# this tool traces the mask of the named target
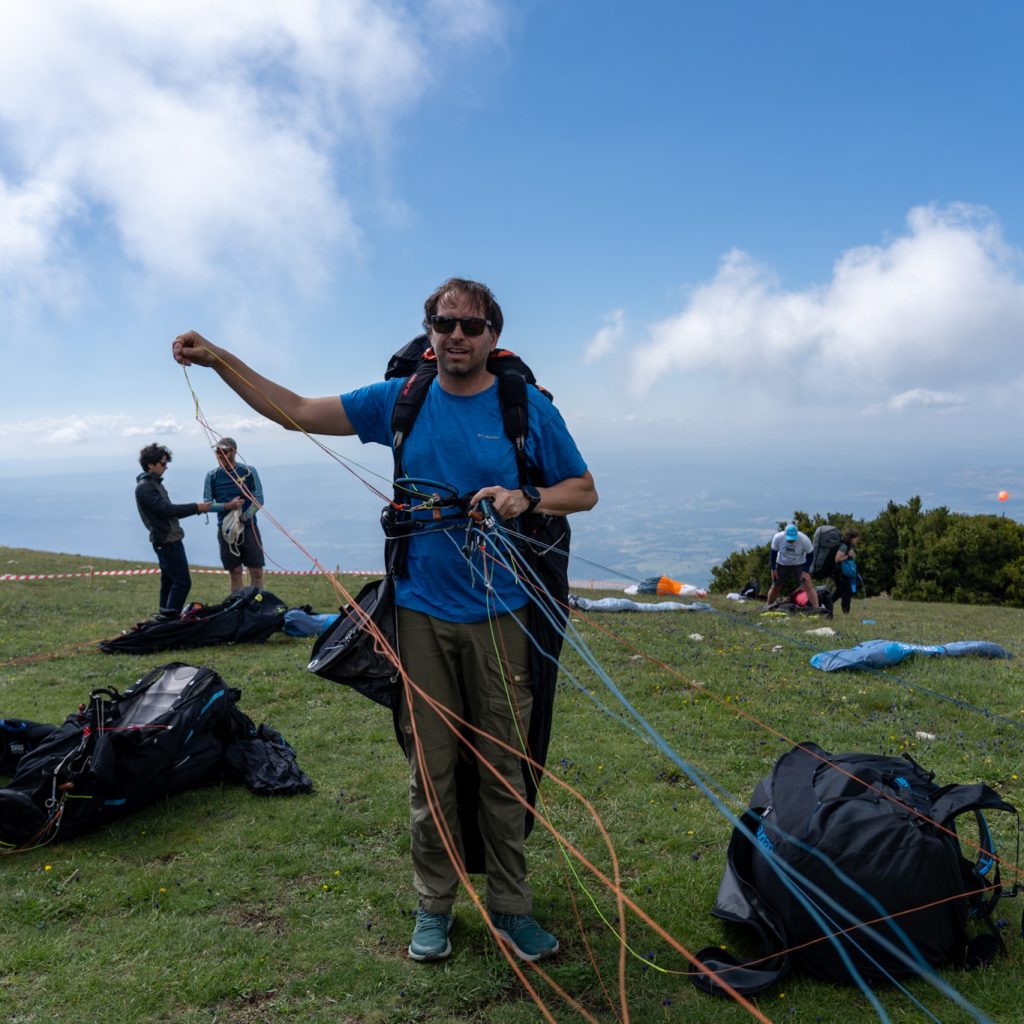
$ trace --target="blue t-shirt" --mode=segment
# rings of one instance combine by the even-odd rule
[[[495,485],[518,490],[519,478],[513,447],[505,432],[496,383],[484,392],[471,396],[451,395],[434,379],[403,447],[403,470],[408,477],[451,485],[459,495],[470,494],[482,487]],[[513,575],[489,557],[485,562],[477,552],[469,564],[462,552],[465,531],[460,528],[419,533],[410,538],[407,561],[408,575],[397,580],[396,604],[446,621],[468,623],[485,621],[488,616],[488,592],[481,573],[489,574],[492,583],[491,608],[497,613],[522,608],[529,598]],[[557,408],[532,385],[528,390],[529,420],[526,455],[540,486],[550,486],[568,478],[581,476],[588,470]],[[346,413],[361,441],[392,445],[391,418],[397,395],[405,379],[395,379],[366,386],[340,396]]]

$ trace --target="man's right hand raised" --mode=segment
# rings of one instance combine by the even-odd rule
[[[216,360],[214,346],[206,339],[196,331],[188,331],[176,337],[172,343],[172,355],[177,362],[186,367],[194,364],[208,367],[213,365]]]
[[[244,401],[257,412],[287,429],[331,435],[352,435],[357,432],[347,417],[338,394],[317,398],[301,396],[257,373],[230,351],[211,343],[196,331],[185,331],[172,341],[172,357],[185,368],[193,364],[211,368]]]

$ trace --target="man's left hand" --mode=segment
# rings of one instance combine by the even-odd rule
[[[511,490],[498,486],[483,487],[472,496],[470,503],[471,509],[475,509],[480,500],[485,499],[489,501],[496,515],[503,520],[515,518],[528,510],[530,503],[521,490]]]

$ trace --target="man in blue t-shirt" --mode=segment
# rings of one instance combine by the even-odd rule
[[[262,589],[265,558],[262,539],[256,518],[257,510],[263,506],[264,498],[261,481],[255,467],[236,461],[237,445],[233,438],[223,437],[216,444],[214,450],[218,466],[207,473],[204,486],[204,499],[211,503],[211,511],[217,512],[218,542],[222,565],[229,573],[231,593],[241,590],[243,581],[243,565],[248,572],[250,586]],[[227,503],[242,498],[242,507],[233,513]]]
[[[459,884],[459,869],[448,848],[463,862],[454,779],[460,743],[443,710],[472,721],[480,730],[479,822],[485,848],[487,905],[495,931],[522,959],[534,961],[557,952],[558,940],[534,921],[523,846],[526,800],[518,749],[528,729],[532,705],[529,669],[529,640],[513,615],[529,601],[517,578],[494,559],[483,561],[479,552],[468,561],[460,535],[443,529],[417,532],[409,539],[405,575],[395,580],[401,660],[409,678],[399,719],[410,763],[411,850],[420,908],[408,955],[418,961],[442,960],[451,953],[452,910]],[[591,509],[598,499],[593,479],[557,409],[533,387],[528,388],[529,420],[526,455],[540,485],[521,487],[515,454],[505,432],[496,379],[486,366],[503,328],[503,314],[489,287],[456,277],[439,286],[424,302],[425,322],[438,370],[401,452],[407,477],[446,484],[459,494],[471,494],[471,508],[485,498],[503,521],[534,511],[560,516]],[[391,416],[403,380],[385,381],[337,396],[314,398],[299,396],[259,375],[232,354],[190,331],[176,338],[171,349],[178,363],[209,366],[255,410],[286,427],[319,434],[358,435],[362,441],[392,445]]]

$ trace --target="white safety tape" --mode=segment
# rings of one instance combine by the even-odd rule
[[[144,569],[118,570],[98,570],[86,572],[46,574],[0,574],[0,582],[9,581],[48,580],[116,576],[126,576],[158,574],[162,571],[158,568],[148,568]],[[289,570],[265,570],[265,575],[324,575],[320,570],[293,571]],[[341,575],[370,576],[383,576],[383,570],[370,571],[360,570],[334,570],[334,574]],[[227,570],[190,568],[190,573],[228,575]]]
[[[0,574],[0,582],[50,580],[80,578],[145,575],[158,574],[162,571],[158,568],[142,568],[125,570],[99,570],[84,572],[48,574]],[[622,581],[580,580],[569,580],[570,588],[590,590],[620,589]],[[384,574],[383,570],[345,570],[335,569],[333,575],[380,577]],[[265,575],[325,575],[319,570],[265,570]],[[227,570],[222,570],[203,568],[190,568],[190,573],[227,575]]]

